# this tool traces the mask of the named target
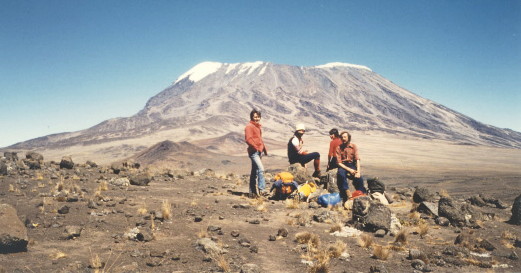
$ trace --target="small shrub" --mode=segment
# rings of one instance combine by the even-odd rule
[[[334,244],[330,244],[328,248],[328,252],[330,257],[334,258],[338,258],[339,257],[345,252],[347,248],[347,244],[344,242],[340,240],[337,240]]]
[[[357,240],[360,247],[361,246],[363,248],[369,248],[373,243],[373,236],[364,233],[359,236]]]
[[[395,238],[395,239],[394,243],[398,245],[404,246],[407,245],[408,241],[408,231],[407,229],[403,229],[399,231]]]
[[[381,260],[387,260],[390,256],[390,251],[388,247],[384,247],[379,245],[375,245],[372,252],[373,258]]]
[[[167,220],[171,218],[172,214],[171,209],[171,203],[167,200],[163,200],[161,208],[161,213],[162,211],[163,218]]]
[[[289,198],[285,200],[285,207],[288,209],[298,209],[300,204],[300,201],[296,198]]]
[[[333,233],[339,231],[341,231],[343,227],[343,224],[336,222],[338,223],[334,223],[331,227],[329,231],[329,233]]]
[[[427,223],[423,222],[419,224],[417,230],[418,228],[418,233],[422,239],[423,237],[424,239],[425,234],[426,236],[429,230],[429,225]]]
[[[317,247],[320,245],[320,237],[316,234],[308,232],[300,232],[295,235],[296,241],[301,244],[310,244],[314,247],[316,248]]]

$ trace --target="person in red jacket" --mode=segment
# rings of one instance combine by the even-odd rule
[[[261,120],[261,112],[257,110],[253,109],[250,114],[250,121],[245,128],[245,140],[248,146],[247,150],[249,158],[251,159],[252,164],[250,176],[249,195],[251,197],[255,197],[261,195],[267,195],[267,191],[265,191],[265,186],[264,167],[261,160],[262,154],[267,155],[267,150],[263,142],[260,120]]]
[[[327,171],[338,168],[338,165],[336,155],[336,148],[343,143],[342,142],[338,131],[335,127],[329,131],[330,139],[331,139],[330,144],[328,155],[328,160]]]

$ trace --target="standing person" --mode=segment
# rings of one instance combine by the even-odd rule
[[[336,152],[336,156],[338,164],[338,176],[339,178],[337,182],[341,197],[343,198],[344,203],[351,197],[351,193],[349,190],[348,179],[353,181],[353,183],[355,190],[359,190],[364,193],[368,192],[364,186],[364,181],[361,172],[360,159],[358,151],[358,147],[353,143],[351,143],[351,136],[346,130],[340,134],[342,144],[337,147]]]
[[[245,140],[248,145],[247,151],[252,163],[251,171],[250,175],[249,196],[251,198],[261,195],[266,195],[265,188],[264,167],[261,160],[262,154],[267,155],[267,151],[262,139],[262,134],[260,121],[261,119],[261,112],[255,109],[253,109],[250,114],[250,122],[246,125],[245,130]]]
[[[343,144],[338,131],[335,127],[329,131],[330,140],[331,139],[329,148],[328,157],[328,163],[326,171],[332,170],[333,169],[337,169],[338,167],[336,156],[336,149],[339,145]]]
[[[293,137],[289,140],[288,145],[287,151],[289,162],[290,164],[299,163],[303,166],[312,160],[314,161],[314,170],[313,177],[320,177],[320,154],[317,152],[308,153],[307,150],[303,150],[303,141],[302,137],[305,132],[305,124],[296,124],[296,130]]]

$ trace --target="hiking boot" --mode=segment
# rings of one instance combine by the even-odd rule
[[[321,174],[321,171],[319,170],[315,170],[313,174],[312,173],[312,177],[319,178],[320,178]]]
[[[248,198],[253,199],[255,199],[259,196],[255,193],[248,193]]]
[[[270,192],[266,191],[261,191],[260,196],[265,197],[266,197],[270,196]]]

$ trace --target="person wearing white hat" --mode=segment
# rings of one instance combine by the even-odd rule
[[[304,143],[302,137],[306,130],[304,123],[298,123],[295,128],[294,136],[289,140],[288,145],[287,153],[288,155],[288,159],[290,164],[299,163],[303,166],[307,163],[313,160],[314,164],[314,170],[313,177],[320,177],[320,154],[317,152],[308,153],[308,151],[303,149],[303,145]]]

